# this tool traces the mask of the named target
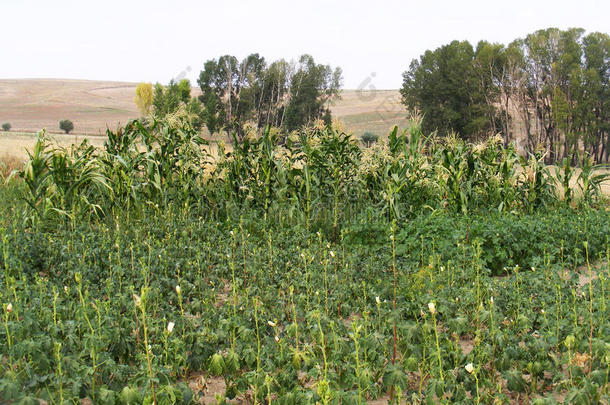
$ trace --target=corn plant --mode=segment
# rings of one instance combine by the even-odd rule
[[[525,209],[529,212],[542,208],[547,205],[555,199],[554,185],[555,181],[550,174],[549,169],[543,164],[545,155],[539,152],[535,154],[530,154],[529,158],[520,157],[520,163],[523,171],[521,175],[520,185],[521,201]]]
[[[610,167],[607,165],[594,165],[591,158],[585,156],[582,162],[581,171],[577,178],[579,187],[582,194],[582,205],[590,206],[596,202],[601,197],[601,186],[606,180],[610,179],[610,173],[604,172],[606,170]]]

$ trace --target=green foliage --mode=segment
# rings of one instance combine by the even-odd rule
[[[191,96],[191,85],[189,79],[184,79],[177,83],[171,80],[168,86],[163,86],[158,83],[154,86],[154,92],[152,100],[152,107],[153,113],[157,119],[178,120],[187,120],[193,129],[199,130],[204,123],[205,117],[204,108],[197,98]]]
[[[403,74],[404,81],[401,91],[403,102],[409,109],[420,110],[424,117],[423,126],[424,131],[429,132],[437,130],[442,134],[447,134],[454,131],[468,139],[485,136],[491,125],[487,111],[486,99],[490,90],[480,85],[475,68],[475,53],[471,45],[466,41],[454,41],[433,51],[427,51],[419,60],[413,60],[408,71]]]
[[[94,403],[192,404],[201,401],[204,393],[215,395],[219,403],[250,396],[252,403],[362,403],[388,396],[395,402],[435,403],[444,397],[455,403],[506,401],[517,396],[528,403],[566,391],[572,402],[597,403],[607,400],[609,327],[606,302],[610,249],[610,212],[598,191],[601,179],[592,164],[584,167],[578,181],[582,195],[570,194],[573,205],[560,200],[542,154],[521,159],[497,137],[477,146],[456,138],[426,136],[417,118],[402,132],[397,128],[370,148],[360,149],[359,140],[331,126],[317,125],[287,134],[268,126],[259,137],[248,134],[228,152],[220,143],[213,159],[207,145],[185,117],[170,120],[132,121],[116,131],[108,131],[103,151],[86,144],[60,149],[42,131],[19,180],[0,187],[0,353],[0,397],[9,401],[27,403],[38,397],[52,403],[75,402],[87,398]],[[566,163],[560,183],[570,185],[571,167]]]
[[[563,190],[563,200],[566,206],[570,206],[573,198],[571,183],[574,173],[572,167],[570,166],[569,159],[564,158],[562,162],[561,167],[558,167],[555,172],[555,176],[560,184]]]
[[[3,123],[2,126],[3,131],[8,132],[11,128],[12,127],[10,123],[6,122],[7,123]]]
[[[240,142],[247,133],[246,127],[248,123],[259,130],[271,126],[294,130],[317,119],[322,119],[329,125],[330,115],[329,103],[337,98],[341,82],[341,71],[338,67],[333,71],[330,66],[316,64],[313,58],[308,55],[301,56],[298,66],[294,66],[283,60],[276,61],[268,65],[264,58],[257,54],[252,54],[241,61],[230,55],[225,55],[215,60],[209,60],[205,63],[198,80],[202,93],[199,99],[205,106],[204,120],[209,131],[215,133],[224,130],[235,135]]]
[[[287,131],[294,130],[317,119],[323,118],[326,124],[330,124],[330,110],[327,102],[338,96],[341,83],[342,72],[339,67],[333,71],[329,65],[318,65],[310,55],[304,55],[300,57],[298,69],[292,77],[290,89],[291,95],[286,110],[286,116],[285,123]]]
[[[610,49],[610,36],[596,32],[585,35],[584,29],[574,28],[563,31],[556,28],[550,28],[532,33],[505,46],[482,41],[477,44],[476,50],[467,42],[454,41],[433,51],[428,50],[417,60],[413,60],[408,70],[403,75],[402,99],[407,108],[421,111],[424,115],[423,127],[426,132],[437,130],[443,135],[455,132],[465,139],[474,139],[502,133],[505,145],[524,137],[524,152],[533,154],[544,147],[546,163],[560,162],[567,157],[575,165],[582,151],[590,155],[595,163],[608,162],[610,150],[606,145],[610,137],[608,112],[609,71],[607,62]],[[514,128],[522,128],[516,134]]]
[[[583,160],[580,173],[578,177],[578,186],[583,196],[582,203],[589,205],[593,204],[595,200],[598,200],[600,196],[601,184],[610,178],[610,173],[608,172],[609,166],[607,165],[596,165],[592,164],[592,159],[586,156]]]
[[[156,83],[154,87],[154,92],[152,105],[154,114],[161,117],[165,117],[169,114],[174,112],[178,109],[180,101],[177,86],[172,80],[167,91],[160,83]]]
[[[521,176],[522,179],[520,191],[522,195],[523,206],[530,212],[542,208],[555,198],[555,179],[550,176],[549,168],[545,167],[543,160],[545,156],[539,152],[528,157],[520,156],[520,166],[524,169]]]
[[[126,127],[115,132],[107,130],[108,139],[105,145],[105,153],[99,156],[103,175],[111,186],[113,193],[105,212],[122,207],[131,207],[143,203],[165,206],[174,199],[183,200],[187,205],[196,199],[201,186],[201,172],[207,163],[209,155],[202,147],[207,143],[186,120],[180,119],[177,126],[167,122],[155,120],[146,127],[138,121],[132,121]]]
[[[610,217],[605,211],[574,211],[570,209],[532,214],[482,213],[467,217],[449,212],[424,213],[398,225],[396,255],[399,269],[397,310],[391,307],[392,285],[385,270],[392,258],[387,235],[387,220],[362,215],[344,223],[344,235],[333,244],[331,235],[274,223],[253,212],[226,222],[176,203],[166,210],[174,215],[159,215],[154,207],[146,206],[143,218],[121,214],[107,222],[78,221],[73,228],[37,229],[44,240],[35,249],[29,235],[16,216],[3,215],[0,227],[2,277],[3,327],[0,336],[0,348],[7,358],[0,381],[3,398],[19,401],[29,396],[59,400],[61,390],[64,399],[95,398],[97,403],[150,403],[153,399],[146,363],[141,311],[145,312],[158,403],[190,403],[201,394],[182,385],[184,374],[195,375],[190,382],[197,387],[222,375],[227,390],[212,392],[223,398],[256,391],[259,399],[271,395],[288,400],[321,394],[355,399],[359,391],[364,401],[394,392],[428,399],[448,395],[458,398],[475,395],[475,379],[463,369],[470,361],[476,365],[481,398],[492,398],[497,392],[493,379],[500,373],[506,381],[503,392],[529,399],[562,389],[550,383],[555,379],[585,399],[604,395],[608,328],[602,299],[607,267],[597,267],[592,298],[580,285],[581,273],[566,271],[587,262],[582,242],[586,240],[590,259],[607,254]],[[422,382],[416,373],[424,369],[436,374],[434,333],[427,303],[435,301],[444,381],[434,377]],[[582,367],[569,357],[589,355],[589,306],[592,302],[594,327],[592,359]],[[390,361],[394,319],[398,319],[398,359],[393,366]],[[33,270],[28,259],[39,248],[43,262]],[[379,235],[363,242],[360,236],[378,226]],[[61,379],[53,351],[57,341],[60,346]],[[182,304],[174,286],[181,285]],[[134,291],[146,305],[139,308]],[[573,336],[569,347],[563,344],[567,336]],[[138,294],[144,284],[150,293]],[[295,367],[296,354],[302,359]],[[585,367],[593,368],[590,378]]]
[[[231,217],[236,209],[262,209],[265,214],[293,222],[305,221],[306,225],[320,226],[330,218],[337,238],[342,219],[375,207],[375,214],[385,216],[390,220],[411,217],[427,210],[445,210],[467,214],[492,207],[499,211],[533,212],[560,205],[555,178],[544,164],[542,153],[521,159],[512,147],[504,148],[499,138],[493,138],[482,144],[474,145],[455,138],[424,137],[419,120],[414,120],[410,128],[400,133],[396,127],[387,139],[362,152],[353,137],[330,126],[305,127],[300,133],[284,134],[268,127],[259,138],[249,136],[234,144],[233,150],[227,153],[220,144],[215,159],[187,116],[176,115],[170,120],[154,120],[146,125],[136,120],[115,132],[108,130],[105,151],[97,151],[86,143],[69,150],[54,147],[44,135],[40,137],[30,161],[22,172],[22,177],[27,179],[30,211],[27,217],[52,218],[54,213],[70,218],[86,212],[95,217],[105,216],[118,209],[132,210],[144,203],[164,207],[173,201],[207,207],[223,217]],[[578,180],[582,207],[596,206],[605,200],[600,191],[602,183],[607,177],[598,166],[584,165]],[[564,197],[572,201],[571,186],[563,189]],[[570,183],[568,178],[557,177],[563,185]],[[570,169],[563,169],[571,179]]]
[[[177,85],[177,90],[179,97],[180,101],[185,104],[187,104],[191,99],[191,84],[189,80],[187,79],[182,79]]]
[[[175,112],[180,105],[181,97],[180,89],[176,83],[172,80],[166,88],[157,82],[154,87],[153,106],[153,111],[157,116],[164,117]]]
[[[62,120],[60,121],[59,122],[59,128],[64,131],[65,131],[66,134],[68,134],[74,129],[74,125],[72,121],[68,120]]]
[[[100,163],[95,157],[95,150],[86,140],[80,145],[66,149],[52,146],[44,130],[38,133],[36,143],[32,152],[28,152],[30,159],[19,173],[26,186],[26,193],[24,198],[31,210],[31,215],[27,214],[26,221],[30,223],[52,219],[57,220],[57,216],[65,216],[73,221],[78,215],[98,215],[101,210],[99,205],[91,201],[93,193],[109,193],[109,187],[100,169]]]
[[[244,125],[247,121],[255,118],[255,105],[260,99],[260,88],[265,67],[265,60],[257,54],[252,54],[240,62],[234,56],[226,55],[222,56],[217,60],[208,60],[200,74],[198,81],[202,94],[199,98],[206,108],[206,124],[210,132],[214,133],[222,129],[235,132],[240,139],[245,135]]]
[[[369,131],[367,131],[362,134],[360,138],[363,143],[368,147],[375,143],[379,140],[379,136]]]

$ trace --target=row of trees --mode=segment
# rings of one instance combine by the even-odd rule
[[[341,68],[332,69],[329,65],[316,64],[312,56],[308,55],[301,56],[297,64],[280,59],[269,64],[258,54],[252,54],[240,62],[234,56],[226,55],[206,62],[198,80],[202,93],[200,99],[205,105],[205,123],[210,132],[216,132],[219,128],[230,129],[243,136],[244,123],[251,123],[260,129],[268,125],[294,130],[315,119],[322,118],[330,122],[330,102],[338,97],[342,79]]]
[[[65,132],[67,134],[74,129],[74,124],[69,120],[63,120],[59,121],[59,128]],[[2,124],[2,130],[6,132],[10,131],[12,127],[12,125],[8,122]]]
[[[583,150],[591,155],[597,163],[608,162],[610,153],[610,79],[610,36],[597,32],[586,35],[583,29],[576,28],[563,31],[555,27],[535,32],[506,46],[482,41],[475,48],[466,41],[454,41],[433,51],[427,51],[417,60],[413,60],[408,71],[403,73],[402,100],[407,109],[419,109],[424,115],[424,131],[438,130],[441,134],[453,131],[468,139],[484,138],[490,134],[502,133],[506,144],[518,140],[524,153],[544,149],[548,163],[568,158],[574,163],[579,159],[579,152]]]
[[[199,97],[191,97],[191,83],[186,79],[176,82],[172,81],[166,86],[142,83],[137,87],[135,101],[142,115],[147,115],[151,112],[159,118],[182,111],[196,129],[205,125],[211,134],[224,131],[234,134],[240,139],[246,134],[249,127],[259,130],[269,125],[291,131],[316,119],[324,119],[328,124],[331,120],[330,103],[339,96],[339,91],[342,84],[342,72],[340,68],[333,69],[328,65],[317,64],[311,55],[302,55],[297,63],[288,62],[283,59],[268,64],[265,59],[258,54],[252,54],[240,61],[234,56],[226,55],[206,62],[198,78],[198,84],[202,93]]]

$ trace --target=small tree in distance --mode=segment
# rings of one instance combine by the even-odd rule
[[[369,131],[365,131],[361,136],[361,141],[368,147],[377,142],[379,138],[378,135],[375,134]]]
[[[2,124],[2,129],[5,131],[9,131],[11,128],[12,127],[10,123],[6,122],[7,123]]]
[[[134,100],[139,110],[142,117],[147,116],[150,112],[152,106],[153,98],[153,88],[151,83],[139,83],[136,89],[136,95]]]
[[[67,134],[74,129],[74,124],[69,120],[61,120],[59,123],[59,128],[64,131]]]

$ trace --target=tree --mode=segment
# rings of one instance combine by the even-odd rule
[[[202,92],[199,99],[205,107],[204,118],[205,123],[210,133],[215,133],[223,128],[226,122],[225,103],[229,105],[230,101],[225,96],[226,89],[231,81],[226,81],[226,74],[222,73],[218,62],[214,60],[209,60],[205,62],[204,67],[199,76],[198,83]],[[224,103],[223,98],[227,100]]]
[[[512,124],[514,120],[512,112],[516,107],[522,97],[525,77],[523,73],[524,59],[523,53],[517,41],[513,42],[501,50],[500,65],[500,74],[498,82],[498,102],[503,117],[502,121],[503,127],[504,145],[508,146],[509,142],[515,138],[512,132]]]
[[[580,151],[591,154],[597,163],[609,159],[605,151],[609,136],[607,108],[608,92],[608,75],[610,71],[608,60],[609,39],[607,34],[593,33],[583,38],[584,29],[575,28],[564,31],[554,28],[535,31],[518,42],[524,55],[523,72],[525,79],[522,85],[523,89],[519,107],[522,113],[526,128],[527,150],[531,152],[538,148],[545,148],[547,163],[559,161],[569,156],[573,164],[578,163]]]
[[[3,124],[2,125],[2,129],[7,132],[8,131],[12,128],[11,124],[7,122]]]
[[[552,148],[553,137],[556,130],[555,122],[552,118],[552,96],[557,83],[553,70],[553,66],[557,67],[559,60],[559,30],[555,28],[551,28],[544,30],[540,30],[528,35],[522,42],[525,58],[525,65],[527,80],[524,85],[529,103],[523,106],[533,113],[533,125],[529,126],[533,128],[528,139],[529,152],[545,146]],[[547,162],[556,157],[546,154]]]
[[[136,89],[136,94],[134,100],[140,112],[141,116],[146,116],[150,113],[152,105],[153,97],[153,88],[151,83],[139,83]]]
[[[163,86],[159,83],[155,84],[152,102],[153,112],[158,118],[163,118],[171,114],[177,114],[185,118],[191,125],[195,129],[200,130],[205,121],[205,113],[201,102],[196,98],[191,97],[191,85],[189,79],[183,79],[177,83],[171,80],[168,86]]]
[[[502,126],[503,116],[496,106],[496,101],[498,101],[500,96],[500,89],[499,84],[501,81],[505,55],[503,51],[505,47],[501,44],[493,44],[486,41],[480,41],[477,45],[473,62],[473,70],[479,82],[477,86],[483,101],[485,102],[481,104],[482,123],[491,133],[496,134]],[[505,143],[507,143],[508,132],[506,130],[505,139]]]
[[[377,142],[379,138],[379,136],[369,131],[365,131],[360,137],[362,142],[368,147]]]
[[[221,130],[223,119],[223,111],[219,105],[219,101],[215,94],[208,94],[207,99],[203,98],[203,95],[199,97],[203,105],[203,122],[206,126],[209,132],[213,134]]]
[[[299,61],[299,67],[295,74],[292,76],[290,86],[290,98],[286,110],[286,119],[285,126],[287,130],[294,130],[314,120],[322,118],[330,124],[330,103],[335,99],[339,98],[339,93],[342,83],[342,71],[338,67],[333,71],[329,65],[322,65],[316,64],[313,58],[309,55],[302,55]]]
[[[65,131],[66,134],[68,134],[74,129],[74,125],[72,121],[68,120],[62,120],[60,121],[59,122],[59,128],[64,131]]]
[[[172,80],[167,87],[165,87],[158,83],[155,84],[154,89],[153,101],[152,102],[153,112],[157,117],[162,118],[177,111],[180,106],[182,98],[178,84]]]
[[[198,80],[202,93],[200,100],[206,107],[206,124],[211,133],[224,129],[229,133],[234,133],[240,140],[244,135],[244,124],[249,121],[255,120],[261,104],[261,90],[263,86],[263,76],[266,66],[264,58],[257,54],[251,54],[240,62],[234,56],[228,55],[221,56],[218,60],[209,60],[205,63]]]
[[[300,58],[298,70],[294,65],[283,60],[276,61],[268,65],[263,57],[257,54],[251,54],[240,62],[235,56],[225,55],[215,60],[209,60],[205,63],[198,80],[202,93],[199,98],[205,107],[204,116],[205,123],[211,133],[224,130],[229,134],[235,134],[239,141],[244,135],[244,126],[248,122],[260,130],[268,125],[280,127],[291,130],[318,118],[322,118],[330,122],[330,113],[329,104],[338,97],[342,78],[341,68],[333,70],[328,66],[316,64],[311,56],[305,55]]]
[[[593,146],[593,154],[596,162],[609,161],[610,155],[610,35],[596,32],[590,34],[583,38],[582,42],[584,57],[582,89],[580,96],[583,105],[581,115],[586,117],[588,135]]]
[[[475,52],[468,41],[454,41],[433,51],[427,51],[417,60],[413,60],[408,71],[403,73],[403,85],[401,90],[402,102],[407,108],[420,110],[425,117],[422,124],[424,131],[431,132],[435,130],[445,134],[453,131],[465,138],[476,138],[487,134],[493,126],[493,120],[489,118],[493,115],[493,111],[486,102],[485,90],[474,66]]]
[[[579,28],[564,30],[549,28],[534,32],[505,46],[481,41],[474,51],[468,43],[455,41],[432,51],[426,51],[419,59],[412,62],[408,71],[403,74],[402,101],[408,108],[421,110],[424,114],[423,128],[427,131],[437,130],[443,133],[454,131],[466,138],[475,138],[502,131],[505,145],[514,140],[519,140],[524,153],[534,153],[542,149],[547,163],[559,162],[568,157],[573,165],[579,162],[583,153],[590,154],[597,164],[610,158],[610,36],[602,33],[594,33],[584,36],[584,30]]]
[[[259,100],[257,121],[258,123],[258,128],[263,128],[268,125],[278,127],[282,127],[283,125],[290,87],[291,78],[294,73],[294,65],[282,59],[270,64],[264,73],[262,80],[261,92]]]
[[[183,79],[178,83],[177,88],[177,90],[180,101],[181,101],[185,104],[187,104],[191,99],[191,84],[189,80],[187,79]]]

